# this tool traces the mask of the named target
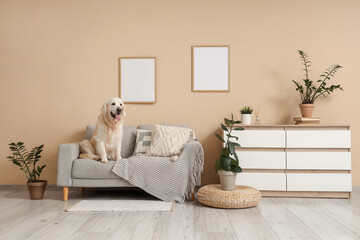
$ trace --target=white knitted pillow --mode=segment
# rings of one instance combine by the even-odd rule
[[[159,125],[155,125],[152,135],[151,145],[147,152],[147,155],[153,156],[172,157],[172,161],[176,161],[177,157],[181,152],[186,142],[188,141],[191,130],[187,128],[169,126]]]

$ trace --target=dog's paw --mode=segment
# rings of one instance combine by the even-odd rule
[[[114,160],[116,161],[121,160],[123,158],[119,157]]]
[[[106,164],[108,163],[108,160],[107,159],[103,160],[101,158],[100,162]]]

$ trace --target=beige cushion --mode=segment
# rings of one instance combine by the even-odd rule
[[[147,152],[147,155],[154,156],[171,157],[176,156],[180,154],[186,142],[188,141],[191,129],[186,128],[169,126],[159,125],[155,125],[152,135],[151,145]],[[172,158],[172,160],[176,160],[176,158]]]

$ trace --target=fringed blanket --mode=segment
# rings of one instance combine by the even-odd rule
[[[204,163],[204,155],[202,145],[197,141],[192,140],[186,143],[177,161],[172,162],[169,157],[160,157],[138,156],[131,157],[127,159],[122,159],[116,162],[112,170],[115,174],[152,195],[164,201],[174,201],[182,203],[186,200],[189,200],[194,192],[195,185],[200,179]]]

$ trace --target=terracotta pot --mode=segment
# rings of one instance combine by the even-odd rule
[[[38,182],[27,182],[27,186],[29,191],[30,197],[32,200],[43,199],[44,194],[46,186],[47,186],[47,181],[45,180],[41,180]]]
[[[300,109],[302,117],[307,118],[311,118],[312,116],[312,115],[314,108],[315,105],[313,104],[299,104]]]
[[[221,189],[224,190],[228,191],[233,190],[235,189],[235,185],[237,173],[235,173],[231,171],[219,170],[218,173],[220,180],[221,185]]]

